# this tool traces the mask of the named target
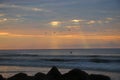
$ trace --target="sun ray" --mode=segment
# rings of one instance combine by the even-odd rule
[[[89,46],[86,39],[86,35],[85,37],[83,30],[82,32],[82,28],[80,28],[80,32],[79,30],[81,37],[81,38],[84,48],[89,48]],[[80,24],[81,20],[75,19],[71,21],[78,24],[76,25],[79,26],[81,27],[81,22]],[[82,19],[82,21],[83,21],[83,20]]]

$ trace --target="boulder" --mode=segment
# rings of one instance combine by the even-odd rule
[[[79,69],[74,69],[72,70],[67,73],[63,74],[64,80],[90,80],[90,79],[89,75],[85,72]]]
[[[46,74],[40,72],[36,74],[35,74],[34,78],[36,79],[34,80],[48,80]]]
[[[63,78],[61,74],[57,68],[58,67],[53,66],[51,70],[47,73],[47,76],[48,80],[63,80]]]
[[[93,74],[89,75],[89,74],[84,71],[83,71],[79,69],[73,69],[66,73],[62,75],[57,68],[58,67],[53,66],[50,71],[46,74],[40,72],[36,74],[33,76],[28,76],[28,75],[24,73],[20,73],[16,74],[13,76],[7,79],[3,78],[2,74],[1,76],[0,74],[0,80],[111,80],[110,77],[106,76],[107,75]]]
[[[103,75],[95,74],[91,74],[90,77],[91,80],[111,80],[110,77]]]
[[[5,80],[5,77],[4,79],[2,75],[0,75],[0,80]]]
[[[8,80],[29,80],[27,74],[23,73],[19,73],[7,79]]]
[[[34,76],[28,76],[27,75],[26,80],[36,80]]]

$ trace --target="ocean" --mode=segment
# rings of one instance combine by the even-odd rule
[[[69,71],[70,69],[77,68],[81,69],[89,73],[90,74],[101,74],[110,76],[112,80],[120,80],[120,49],[30,49],[28,50],[0,50],[0,74],[1,74],[5,77],[9,77],[17,73],[22,72],[26,73],[29,75],[33,75],[37,73],[37,72],[41,72],[46,73],[49,71],[52,66],[57,66],[62,73],[65,73]]]

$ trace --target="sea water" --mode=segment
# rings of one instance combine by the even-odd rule
[[[33,75],[37,73],[37,72],[41,72],[46,73],[49,71],[52,66],[57,66],[62,73],[65,73],[69,71],[70,69],[77,68],[81,69],[89,73],[90,74],[102,74],[110,76],[112,80],[120,80],[120,49],[39,49],[31,49],[27,50],[0,50],[0,74],[1,74],[6,77],[9,77],[17,73],[22,72],[26,73],[30,75]]]

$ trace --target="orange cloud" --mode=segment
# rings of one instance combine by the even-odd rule
[[[92,20],[91,20],[86,23],[88,24],[93,24],[97,22],[93,20]]]
[[[9,48],[16,49],[26,49],[30,48],[34,49],[38,48],[43,49],[50,48],[54,49],[54,48],[58,49],[59,48],[77,48],[82,47],[84,48],[95,47],[91,45],[93,45],[98,46],[96,45],[101,45],[102,43],[103,47],[107,44],[112,42],[116,44],[120,41],[120,36],[118,35],[95,35],[89,34],[91,35],[75,34],[67,34],[61,35],[63,34],[49,35],[34,35],[30,34],[32,35],[22,34],[16,34],[4,32],[0,32],[0,40],[1,40],[0,42],[1,46],[0,44],[0,49],[11,49]]]
[[[62,23],[59,21],[53,21],[49,23],[51,24],[51,25],[56,27],[60,25]]]
[[[30,38],[35,37],[53,37],[53,36],[57,38],[78,38],[79,39],[83,37],[84,35],[85,39],[107,39],[105,40],[110,39],[120,39],[120,36],[118,35],[103,35],[95,34],[97,35],[91,34],[61,34],[51,35],[47,34],[49,35],[43,34],[36,34],[38,35],[32,34],[15,34],[7,32],[0,32],[0,36],[4,36],[8,37],[6,36],[13,37],[32,37]],[[71,28],[71,27],[70,26],[70,28]],[[76,28],[76,27],[75,26],[75,28]]]
[[[0,35],[8,35],[10,33],[4,32],[0,32]]]
[[[86,20],[77,19],[73,19],[72,22],[78,23]]]
[[[0,19],[0,23],[2,23],[8,21],[8,19],[6,18],[2,18],[4,19]]]
[[[6,15],[2,13],[1,14],[0,12],[0,17],[2,17]]]
[[[114,19],[112,18],[108,17],[110,18],[105,18],[110,21]]]

